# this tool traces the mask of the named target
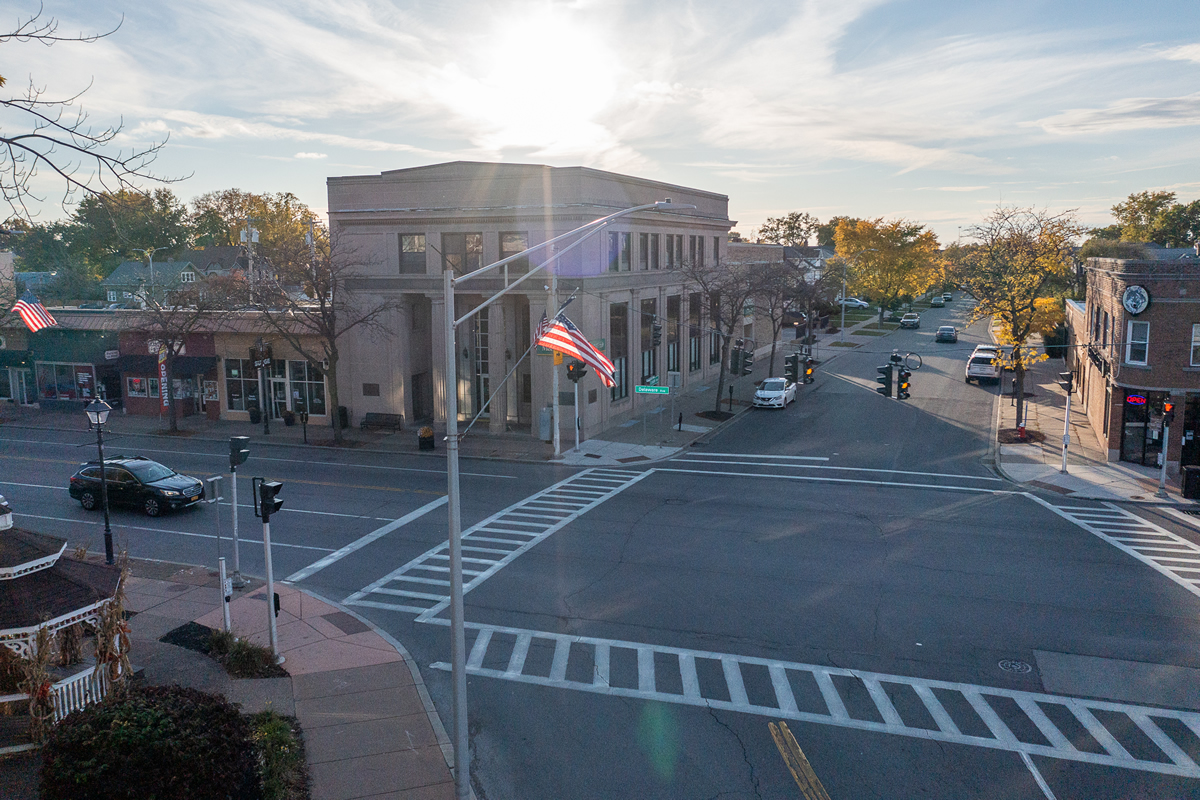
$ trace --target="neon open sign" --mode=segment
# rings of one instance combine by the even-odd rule
[[[1126,402],[1132,405],[1145,405],[1147,401],[1145,397],[1140,395],[1130,395],[1126,397]]]

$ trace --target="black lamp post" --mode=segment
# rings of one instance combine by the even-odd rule
[[[100,465],[101,497],[104,520],[104,532],[106,564],[114,564],[113,541],[109,517],[109,509],[102,434],[102,427],[105,423],[112,409],[107,403],[100,399],[96,399],[84,408],[89,421],[89,427],[94,427],[96,431]]]

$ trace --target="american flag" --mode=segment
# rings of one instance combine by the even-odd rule
[[[11,310],[19,315],[31,332],[37,332],[45,328],[58,325],[56,321],[31,291],[27,289]]]
[[[615,368],[612,362],[590,344],[576,326],[560,313],[552,320],[548,320],[544,314],[537,328],[538,334],[536,344],[566,354],[583,361],[592,367],[605,385],[610,388],[615,385],[614,372]]]

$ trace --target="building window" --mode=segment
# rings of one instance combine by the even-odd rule
[[[631,271],[631,233],[610,232],[608,236],[608,271]]]
[[[94,367],[89,364],[77,364],[36,362],[35,367],[40,400],[68,400],[91,399],[95,397]]]
[[[721,237],[717,236],[712,236],[712,256],[714,265],[720,265],[720,260],[719,256],[720,252],[720,245]]]
[[[189,271],[181,273],[180,279],[182,283],[190,283],[196,281],[196,273]]]
[[[666,234],[666,263],[667,269],[677,269],[683,266],[683,235],[678,235]]]
[[[399,274],[426,274],[426,239],[425,234],[400,234],[399,250],[400,254],[399,261]]]
[[[362,383],[362,395],[365,397],[380,397],[380,385],[377,383]]]
[[[680,344],[681,296],[676,295],[667,297],[667,321],[666,325],[667,365],[668,372],[681,372],[680,359]]]
[[[1125,359],[1127,363],[1145,365],[1148,359],[1149,322],[1129,321]]]
[[[714,294],[710,296],[710,312],[708,324],[711,328],[709,362],[711,364],[718,364],[721,360],[721,334],[719,330],[721,321],[720,304],[720,297]]]
[[[460,274],[470,273],[477,270],[482,266],[483,238],[481,233],[442,233],[443,253],[443,270],[451,270]]]
[[[1109,318],[1108,311],[1104,311],[1102,317],[1101,344],[1102,348],[1108,349]]]
[[[703,268],[705,263],[705,241],[703,236],[689,236],[689,263],[698,268]]]
[[[639,247],[638,266],[639,270],[648,270],[650,259],[650,235],[647,233],[639,233]]]
[[[700,292],[689,293],[688,299],[689,311],[688,337],[689,341],[689,371],[698,371],[701,367],[701,312],[702,296]]]
[[[316,365],[306,361],[293,360],[288,362],[290,374],[292,409],[297,412],[306,411],[311,415],[326,415],[326,405],[324,379]],[[379,390],[376,383],[374,396],[378,396]],[[369,384],[364,384],[364,395],[366,395],[366,389]]]
[[[117,290],[109,290],[107,293],[107,300],[110,302],[117,302],[118,300],[119,294]]]
[[[655,270],[660,269],[660,238],[659,234],[649,234],[649,251],[650,269]]]
[[[615,401],[628,397],[629,392],[627,374],[628,347],[629,331],[628,305],[623,303],[612,303],[610,307],[610,319],[609,323],[611,346],[611,360],[614,366],[614,378],[615,384],[610,390],[611,400]]]
[[[524,232],[501,232],[500,237],[500,252],[501,260],[525,251],[529,248],[528,234]],[[516,273],[528,272],[529,266],[528,256],[515,260],[506,265],[509,272]]]
[[[658,350],[653,344],[652,327],[657,322],[656,309],[656,299],[645,299],[640,302],[641,332],[641,377],[643,383],[647,383],[658,374],[657,358]]]
[[[252,361],[245,359],[225,358],[224,363],[227,394],[227,409],[235,411],[247,411],[252,408],[260,408],[259,399],[259,381]]]
[[[1200,366],[1200,324],[1193,324],[1192,328],[1191,349],[1191,360],[1190,362],[1192,366]]]

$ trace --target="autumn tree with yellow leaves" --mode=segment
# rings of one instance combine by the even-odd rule
[[[903,295],[915,296],[925,292],[939,281],[942,274],[940,252],[936,235],[918,223],[902,219],[886,221],[880,218],[872,220],[840,220],[836,230],[835,241],[839,259],[845,259],[848,286],[854,293],[865,293],[880,303],[880,320],[884,319],[883,311]]]
[[[1049,291],[1069,276],[1072,268],[1071,246],[1084,231],[1072,210],[1054,214],[1039,209],[998,207],[981,223],[965,230],[972,243],[952,250],[953,268],[960,287],[977,301],[968,316],[968,325],[983,319],[993,320],[999,342],[1013,348],[1004,365],[1014,370],[1017,420],[1024,419],[1024,381],[1026,368],[1046,357],[1027,344],[1033,333],[1050,329],[1061,320],[1061,302]]]

